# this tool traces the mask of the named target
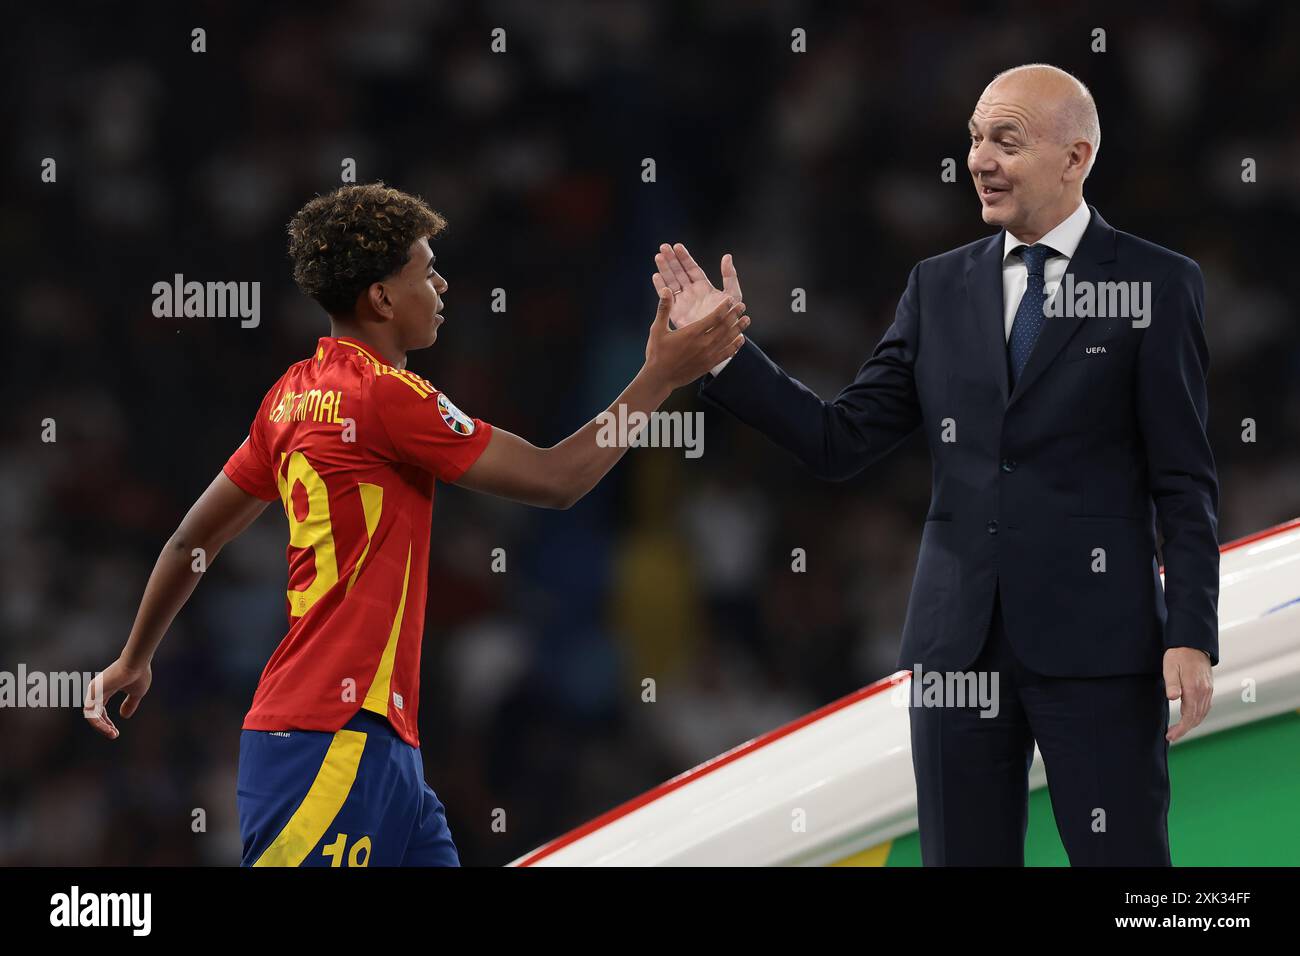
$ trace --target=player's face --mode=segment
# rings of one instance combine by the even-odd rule
[[[976,106],[969,123],[970,141],[968,164],[981,205],[984,223],[1002,227],[1019,237],[1042,237],[1044,223],[1061,203],[1065,186],[1061,175],[1068,164],[1067,149],[1045,133],[1050,131],[1050,119],[1026,92],[1013,84],[998,83],[986,89]]]
[[[444,320],[442,314],[442,295],[448,290],[448,282],[434,269],[434,258],[426,237],[414,242],[409,250],[410,258],[391,285],[390,296],[394,311],[394,320],[398,325],[403,344],[408,349],[424,348],[433,344],[437,337],[437,330]]]

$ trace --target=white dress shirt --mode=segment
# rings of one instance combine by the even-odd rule
[[[1055,250],[1055,254],[1047,259],[1044,266],[1044,290],[1049,300],[1054,296],[1090,221],[1091,212],[1086,203],[1081,201],[1077,209],[1037,241]],[[1009,340],[1016,313],[1027,284],[1028,269],[1019,255],[1012,255],[1011,251],[1019,245],[1029,245],[1007,231],[1004,235],[1004,259],[1002,273],[1004,300],[1004,336]],[[713,368],[710,372],[716,377],[732,359],[727,358]]]
[[[1056,250],[1046,261],[1044,267],[1044,291],[1049,301],[1054,296],[1074,254],[1090,221],[1091,213],[1086,203],[1081,201],[1077,209],[1036,242]],[[1021,245],[1030,245],[1007,231],[1004,235],[1004,260],[1002,270],[1002,281],[1004,297],[1004,337],[1009,340],[1015,316],[1027,285],[1028,269],[1019,254],[1012,255],[1010,251]]]

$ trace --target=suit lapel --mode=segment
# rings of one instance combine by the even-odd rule
[[[1072,276],[1075,289],[1083,282],[1096,283],[1106,281],[1110,274],[1110,265],[1115,260],[1115,231],[1100,216],[1094,207],[1090,206],[1091,220],[1062,278],[1062,285],[1067,287],[1067,277]],[[1057,354],[1075,333],[1085,319],[1077,316],[1049,316],[1044,323],[1025,367],[1008,402],[1008,407],[1016,402],[1020,397],[1048,367]]]
[[[967,264],[966,277],[969,310],[980,341],[979,361],[984,365],[987,373],[998,384],[1003,405],[1007,403],[1009,386],[1003,306],[1002,273],[1004,233],[1000,232],[973,249]]]

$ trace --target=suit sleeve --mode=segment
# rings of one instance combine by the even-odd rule
[[[848,479],[889,452],[920,425],[922,416],[914,378],[914,368],[919,348],[919,265],[912,270],[892,324],[854,380],[829,403],[781,370],[749,338],[718,376],[706,376],[699,391],[702,397],[764,433],[771,440],[792,453],[819,477],[834,480]]]
[[[378,377],[371,393],[386,454],[394,460],[416,465],[447,483],[455,482],[478,458],[486,447],[491,435],[491,425],[461,412],[446,395],[418,376],[398,372]]]
[[[1204,280],[1198,265],[1184,259],[1164,281],[1152,307],[1151,324],[1145,329],[1139,352],[1136,388],[1139,423],[1144,443],[1151,493],[1163,539],[1167,616],[1164,647],[1192,647],[1207,651],[1213,664],[1218,664],[1218,621],[1219,557],[1217,515],[1219,490],[1216,469],[1207,433],[1208,407],[1207,389],[1208,351],[1204,330]]]

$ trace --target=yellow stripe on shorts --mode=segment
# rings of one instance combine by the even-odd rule
[[[833,867],[886,867],[893,841],[889,840],[883,843],[859,852],[829,865]]]
[[[278,836],[254,863],[255,867],[272,866],[299,867],[323,836],[344,805],[355,780],[367,737],[363,732],[343,729],[336,732],[316,777],[303,801]]]

